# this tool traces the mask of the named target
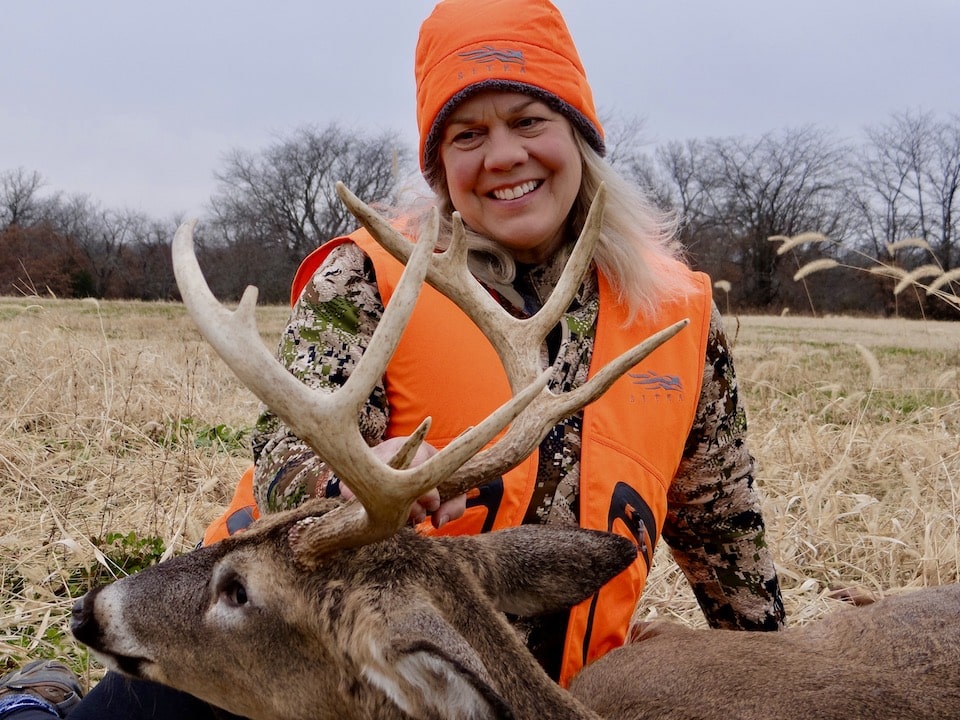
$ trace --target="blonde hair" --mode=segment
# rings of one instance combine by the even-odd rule
[[[592,201],[601,184],[606,185],[606,204],[600,236],[594,258],[595,265],[617,292],[618,300],[628,307],[631,320],[640,314],[656,319],[662,302],[684,297],[693,286],[687,273],[677,272],[676,263],[683,262],[682,247],[677,239],[678,220],[676,214],[658,209],[638,186],[624,178],[597,153],[578,133],[573,132],[582,160],[582,176],[580,190],[574,202],[569,219],[570,240],[578,236],[583,227]],[[494,241],[466,228],[471,270],[480,280],[498,284],[511,284],[516,275],[516,263],[510,252]],[[432,209],[437,207],[440,217],[440,243],[443,247],[451,235],[453,206],[447,187],[445,175],[442,170],[437,174],[433,187],[435,194],[400,213],[402,230],[410,236],[418,236]]]

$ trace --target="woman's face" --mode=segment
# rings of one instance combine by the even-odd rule
[[[439,152],[452,202],[470,228],[507,248],[519,262],[537,264],[549,258],[563,243],[567,219],[580,188],[582,163],[572,127],[565,117],[542,102],[522,93],[492,91],[481,93],[461,103],[445,125]]]

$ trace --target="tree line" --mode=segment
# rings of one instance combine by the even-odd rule
[[[708,273],[716,283],[720,308],[737,311],[852,312],[934,316],[945,311],[920,293],[892,294],[893,285],[908,272],[948,273],[960,267],[960,117],[906,111],[866,129],[862,139],[853,144],[814,126],[791,128],[757,137],[706,138],[650,146],[644,142],[642,121],[608,121],[608,157],[623,173],[645,188],[660,205],[681,218],[679,237],[692,264]],[[217,296],[237,299],[246,285],[258,285],[263,302],[286,302],[291,278],[302,258],[325,241],[354,229],[356,223],[337,198],[333,185],[340,179],[365,200],[392,203],[417,174],[413,154],[393,131],[372,135],[335,125],[300,128],[259,151],[233,150],[216,173],[216,187],[197,232],[198,254]],[[0,172],[0,294],[53,294],[57,296],[166,300],[178,298],[169,257],[172,237],[180,218],[161,220],[130,210],[104,209],[88,197],[45,193],[45,181],[38,173],[20,168]],[[818,259],[830,259],[841,267],[795,280],[799,269]],[[812,231],[820,234],[814,243],[783,243]],[[877,267],[893,268],[899,274],[868,272]]]

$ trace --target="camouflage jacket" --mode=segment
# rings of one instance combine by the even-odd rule
[[[754,481],[755,463],[745,444],[746,418],[739,396],[733,363],[719,313],[714,306],[704,367],[704,379],[696,417],[668,497],[668,512],[662,535],[686,576],[711,627],[737,629],[778,629],[785,620],[776,571],[764,538],[764,525]],[[383,311],[372,263],[358,247],[349,243],[335,249],[307,285],[293,312],[280,342],[279,357],[294,375],[313,388],[334,389],[344,382],[362,354]],[[335,477],[319,458],[271,413],[262,412],[254,434],[255,490],[259,507],[268,512],[295,506],[308,496],[337,493]],[[541,445],[539,477],[544,489],[533,500],[525,523],[576,523],[579,480],[579,431],[581,415],[577,414],[552,430]],[[588,277],[557,330],[544,344],[544,362],[552,363],[563,352],[565,375],[556,381],[565,390],[586,380],[599,301],[595,277]],[[489,288],[504,308],[521,317],[535,312],[554,285],[566,259],[563,254],[543,266],[518,268],[518,277],[510,286]],[[374,390],[360,418],[361,431],[372,445],[383,440],[390,411],[382,383]]]

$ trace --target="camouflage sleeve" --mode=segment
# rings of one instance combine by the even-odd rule
[[[344,384],[363,353],[383,312],[372,264],[360,248],[349,242],[335,248],[311,279],[293,310],[280,342],[277,356],[289,371],[310,387],[331,392]],[[297,438],[276,416],[263,408],[252,436],[255,467],[254,485],[257,502],[262,511],[271,512],[296,506],[309,496],[338,492],[334,475],[308,446]],[[385,391],[381,381],[374,390],[359,419],[362,434],[372,445],[382,440],[387,425],[388,413]]]
[[[765,529],[754,481],[755,462],[746,445],[746,416],[738,394],[737,382],[731,355],[718,310],[714,306],[707,348],[703,386],[696,416],[677,475],[670,489],[663,537],[691,585],[710,626],[715,628],[773,630],[784,626],[784,611],[776,570],[765,540]]]

